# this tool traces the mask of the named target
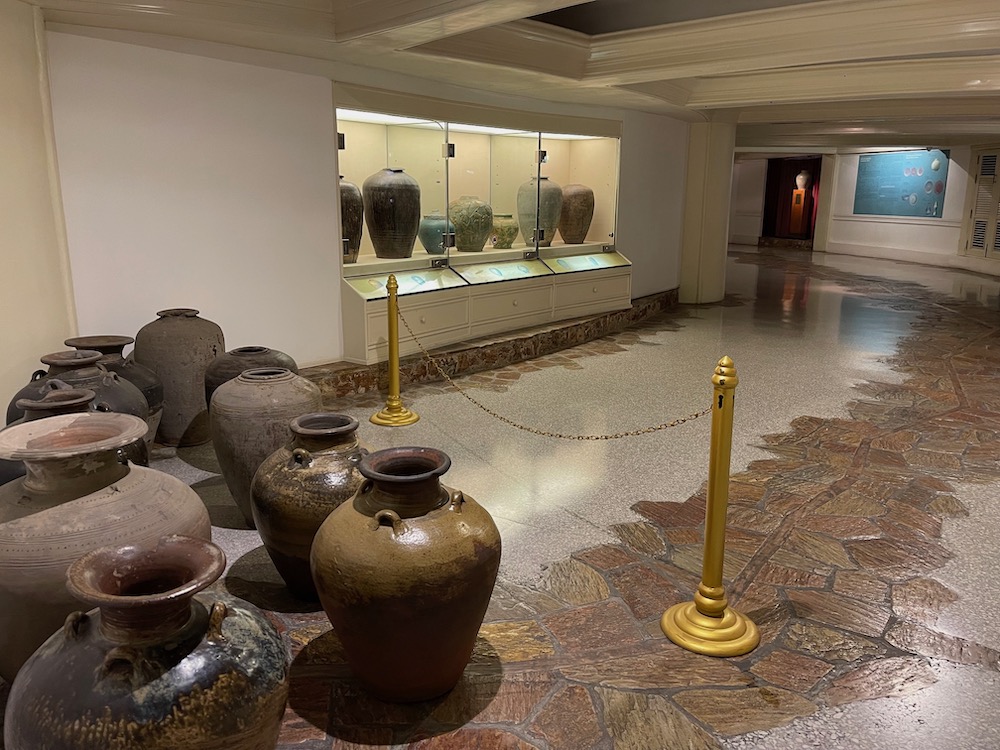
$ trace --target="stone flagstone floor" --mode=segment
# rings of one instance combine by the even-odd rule
[[[793,254],[732,254],[733,261],[785,281],[774,291],[780,311],[804,302],[810,282],[835,285],[887,315],[905,314],[905,327],[886,362],[899,382],[863,382],[838,417],[800,415],[785,429],[757,440],[766,453],[732,475],[725,575],[730,602],[757,622],[763,635],[760,647],[744,658],[716,659],[688,653],[665,640],[657,624],[664,609],[691,596],[699,581],[705,488],[681,502],[640,498],[623,518],[600,530],[605,540],[551,560],[540,579],[507,574],[499,581],[466,676],[453,692],[433,702],[399,706],[370,699],[352,680],[339,643],[322,612],[287,597],[259,542],[246,545],[221,585],[270,611],[292,650],[292,691],[279,749],[414,748],[480,750],[698,750],[710,748],[877,748],[898,746],[972,748],[1000,747],[999,637],[948,613],[997,608],[998,594],[977,582],[994,580],[988,554],[962,548],[971,532],[1000,522],[992,497],[1000,474],[1000,319],[994,294],[984,306],[887,275],[860,274]],[[615,335],[528,362],[462,378],[458,384],[476,394],[514,393],[543,371],[582,369],[592,358],[631,356],[653,339],[683,330],[696,310],[684,306]],[[359,416],[380,405],[377,396],[339,398],[329,407]],[[227,503],[215,479],[195,483],[218,521]],[[406,388],[406,398],[457,397],[451,384],[431,383]],[[211,472],[213,457],[202,450],[181,457]],[[737,312],[751,301],[733,295],[724,302]]]

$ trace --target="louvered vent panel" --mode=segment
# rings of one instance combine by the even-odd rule
[[[997,160],[998,154],[985,154],[981,157],[980,168],[980,175],[984,177],[989,176],[995,178],[996,174]]]
[[[998,221],[995,226],[995,232],[994,236],[993,241],[992,251],[997,251],[1000,246],[1000,221]]]
[[[996,177],[981,177],[977,188],[975,208],[974,214],[978,216],[988,215],[992,206],[993,201],[992,194]]]
[[[986,232],[987,226],[987,221],[983,220],[975,220],[972,237],[971,247],[981,249],[985,249]]]

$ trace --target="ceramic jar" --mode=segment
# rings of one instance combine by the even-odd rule
[[[806,170],[802,170],[795,176],[795,182],[797,189],[807,189],[811,182],[811,176],[810,172]]]
[[[592,189],[582,184],[570,184],[562,188],[563,197],[558,229],[565,244],[581,244],[585,241],[593,218],[595,206],[595,197]]]
[[[291,440],[268,457],[256,471],[251,486],[253,517],[264,544],[276,568],[292,593],[298,598],[314,601],[318,599],[310,568],[309,555],[316,532],[334,509],[354,496],[364,479],[356,467],[367,451],[361,447],[357,438],[358,421],[351,417],[330,413],[310,413],[292,419],[289,426],[292,436]]]
[[[534,245],[533,239],[536,226],[536,204],[538,209],[537,226],[543,230],[544,236],[537,244],[541,247],[549,247],[553,241],[561,213],[563,196],[560,186],[545,176],[539,179],[533,178],[519,186],[517,197],[517,210],[519,227],[526,244],[530,246]]]
[[[507,249],[511,248],[519,232],[518,221],[514,219],[513,214],[498,214],[494,213],[493,224],[493,235],[492,242],[495,249]]]
[[[103,355],[97,350],[79,351],[74,350],[47,354],[40,358],[40,362],[47,365],[47,370],[37,370],[32,373],[29,383],[20,389],[9,401],[6,414],[6,424],[10,424],[23,417],[23,412],[17,407],[16,402],[20,399],[35,399],[41,397],[45,380],[74,369],[96,365]]]
[[[210,363],[205,376],[205,397],[210,406],[213,393],[219,386],[237,376],[245,370],[272,367],[287,369],[297,374],[299,370],[294,359],[283,352],[262,346],[246,346],[234,349],[219,355]]]
[[[455,233],[455,226],[444,215],[436,213],[423,216],[418,229],[418,237],[426,252],[430,254],[445,254],[444,236],[445,232]]]
[[[158,319],[146,325],[137,333],[133,357],[136,362],[153,370],[162,382],[164,391],[164,409],[158,432],[158,440],[166,445],[181,446],[198,445],[210,440],[204,386],[205,372],[214,358],[225,351],[224,337],[221,328],[214,322],[198,317],[198,310],[187,308],[174,308],[157,312]]]
[[[274,750],[289,690],[286,650],[273,625],[254,607],[227,595],[200,593],[222,574],[227,560],[219,547],[201,539],[172,535],[154,544],[104,547],[82,556],[68,570],[68,590],[91,612],[76,611],[29,659],[11,688],[5,719],[5,745],[8,750],[127,750]]]
[[[401,169],[383,169],[368,177],[362,185],[365,219],[377,257],[398,259],[411,257],[420,221],[420,189],[418,183]]]
[[[163,386],[159,378],[152,370],[137,363],[132,358],[126,359],[123,355],[125,346],[134,343],[134,338],[129,336],[109,335],[91,335],[66,339],[63,344],[79,350],[95,350],[101,352],[102,357],[97,361],[108,370],[137,387],[146,399],[149,411],[147,422],[149,429],[146,437],[147,445],[151,444],[156,435],[162,414],[163,398]]]
[[[58,416],[26,422],[0,431],[0,458],[24,461],[28,474],[0,488],[0,643],[0,675],[10,681],[23,662],[77,607],[65,588],[66,569],[75,559],[100,546],[125,543],[148,544],[166,534],[179,533],[210,539],[211,527],[206,507],[196,493],[180,480],[159,471],[118,462],[117,450],[143,437],[146,422],[133,415],[93,412]]]
[[[340,505],[322,525],[314,540],[311,556],[312,572],[322,604],[343,645],[351,669],[365,687],[381,700],[400,702],[427,700],[447,692],[458,682],[469,660],[495,581],[502,551],[499,533],[489,514],[471,498],[441,485],[440,478],[451,465],[447,454],[431,448],[409,447],[377,451],[362,459],[359,469],[366,480],[353,500]]]
[[[363,231],[364,204],[361,190],[355,184],[348,181],[341,175],[339,184],[342,232],[343,239],[347,240],[347,246],[343,256],[343,262],[349,264],[357,262],[360,250]]]
[[[449,204],[449,214],[455,226],[456,239],[455,244],[458,252],[481,252],[490,236],[493,228],[493,213],[490,205],[474,196],[462,196]]]
[[[289,420],[300,415],[321,410],[322,402],[319,387],[285,368],[261,368],[247,370],[220,386],[213,395],[210,417],[212,439],[222,474],[233,498],[248,524],[253,528],[254,522],[251,507],[251,483],[255,473],[265,459],[286,442]]]

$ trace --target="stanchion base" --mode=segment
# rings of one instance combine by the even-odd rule
[[[676,605],[667,610],[661,618],[661,629],[670,640],[689,651],[711,656],[726,657],[743,655],[756,648],[760,640],[760,634],[756,625],[747,617],[727,607],[721,617],[709,617],[698,612],[695,603],[691,601]]]
[[[418,414],[404,407],[400,407],[396,409],[391,409],[387,407],[378,412],[370,417],[370,422],[383,426],[404,426],[416,423],[420,419]]]

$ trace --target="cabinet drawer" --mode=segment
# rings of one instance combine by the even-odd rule
[[[555,290],[555,305],[556,309],[616,301],[623,301],[627,307],[630,300],[630,274],[601,278],[591,277],[558,284]]]
[[[472,298],[471,320],[473,324],[504,319],[521,317],[549,311],[552,304],[552,286],[548,284],[538,287],[524,288],[512,291],[500,292]]]
[[[432,303],[414,304],[400,304],[400,310],[416,336],[422,340],[433,335],[457,329],[466,329],[469,323],[469,306],[467,297],[463,295],[460,299],[443,300]],[[368,310],[368,346],[384,345],[387,339],[387,312],[383,302],[379,302],[380,309]],[[399,337],[401,342],[413,339],[401,321],[399,327]]]

